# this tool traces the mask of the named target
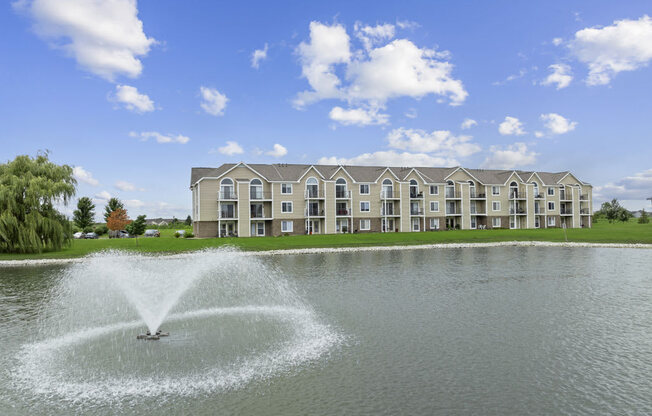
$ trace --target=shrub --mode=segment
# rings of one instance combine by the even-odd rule
[[[649,216],[645,210],[641,210],[641,215],[638,219],[638,223],[641,224],[648,224],[650,220],[649,221]]]
[[[108,233],[108,228],[107,226],[103,224],[96,227],[95,228],[94,232],[99,235],[103,235],[107,233]]]
[[[459,230],[460,228],[460,224],[456,224],[455,227],[456,230]]]
[[[175,232],[174,237],[177,238],[181,237],[181,234],[179,232]]]
[[[193,238],[194,236],[195,235],[191,232],[186,232],[183,237],[186,238]]]

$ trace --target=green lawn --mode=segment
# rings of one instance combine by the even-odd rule
[[[245,250],[263,250],[334,247],[413,245],[439,243],[457,243],[519,241],[546,241],[561,242],[565,241],[564,230],[555,229],[500,230],[476,230],[404,233],[382,233],[297,236],[280,237],[187,239],[173,237],[175,230],[161,230],[162,237],[158,238],[120,239],[73,240],[71,246],[61,251],[36,254],[0,254],[0,260],[55,258],[70,258],[83,256],[96,251],[111,249],[118,249],[145,252],[162,252],[173,253],[227,245],[235,246]],[[639,243],[652,244],[652,224],[639,224],[634,221],[610,224],[602,220],[591,229],[567,229],[566,233],[570,242],[619,243]]]

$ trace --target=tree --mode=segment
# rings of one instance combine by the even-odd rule
[[[114,197],[115,198],[110,198],[106,206],[105,207],[105,211],[104,216],[105,222],[108,222],[108,219],[112,212],[113,212],[119,209],[124,209],[124,205],[123,204],[119,199]]]
[[[174,215],[171,221],[171,225],[176,225],[179,221]]]
[[[113,211],[109,216],[107,220],[107,226],[110,230],[114,231],[123,230],[127,224],[131,223],[127,215],[127,211],[119,208]]]
[[[94,213],[95,206],[90,198],[86,197],[83,197],[78,200],[77,206],[77,210],[73,211],[73,221],[76,226],[80,229],[86,229],[94,224],[95,211]]]
[[[190,226],[192,225],[192,219],[190,215],[188,215],[185,221],[185,225]]]
[[[146,222],[145,221],[146,215],[138,215],[137,219],[128,224],[125,229],[130,235],[138,236],[143,234],[145,230],[146,226]]]
[[[618,217],[617,215],[618,220],[622,221],[623,222],[628,222],[633,216],[633,214],[622,206],[618,212]]]
[[[0,252],[25,253],[33,253],[45,250],[59,250],[71,240],[72,230],[70,221],[54,207],[55,203],[66,205],[74,195],[76,182],[73,176],[73,169],[67,165],[58,165],[50,161],[47,153],[38,153],[35,158],[25,155],[18,156],[12,161],[0,165]]]
[[[617,220],[621,217],[621,211],[625,209],[620,206],[620,205],[617,199],[613,199],[612,201],[603,203],[600,210],[595,213],[600,217],[604,216],[610,223],[612,223]]]
[[[648,224],[649,222],[649,216],[645,210],[641,210],[641,215],[638,220],[638,223],[641,224]]]

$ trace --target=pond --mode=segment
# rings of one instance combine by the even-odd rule
[[[336,414],[487,414],[652,414],[652,249],[529,247],[486,247],[264,256],[246,256],[223,250],[206,251],[175,259],[151,259],[108,252],[79,265],[0,268],[0,346],[0,407],[2,414],[135,414],[161,410],[167,414],[329,415]],[[143,311],[164,317],[161,327],[171,335],[158,341],[137,341],[135,335],[146,330]]]

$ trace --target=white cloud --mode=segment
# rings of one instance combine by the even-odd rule
[[[544,137],[545,133],[541,131],[535,131],[534,134],[536,138],[539,138]]]
[[[380,24],[373,26],[364,25],[357,21],[354,25],[354,31],[357,37],[359,38],[366,50],[371,49],[374,45],[393,38],[395,34],[395,26],[391,24]]]
[[[224,94],[220,93],[217,89],[200,86],[200,93],[202,98],[201,107],[205,112],[214,116],[220,116],[224,115],[224,110],[229,99]]]
[[[435,154],[432,156],[451,159],[457,157],[465,157],[481,151],[481,147],[471,141],[472,137],[463,135],[457,136],[446,130],[435,130],[430,133],[417,129],[398,128],[393,130],[388,134],[387,139],[390,147],[396,149],[422,153],[428,153]]]
[[[615,21],[611,26],[585,28],[575,33],[575,37],[569,44],[571,51],[578,60],[588,65],[589,73],[585,83],[589,85],[607,85],[615,75],[624,71],[632,71],[647,65],[652,58],[652,20],[649,16],[645,15],[637,20],[624,19]]]
[[[134,132],[130,132],[128,136],[135,138],[140,138],[141,141],[146,141],[151,138],[156,140],[156,142],[161,143],[175,143],[186,144],[190,139],[189,137],[181,135],[165,135],[158,132],[139,132],[141,133]]]
[[[504,121],[499,124],[499,133],[502,135],[522,135],[526,133],[523,129],[523,124],[519,120],[519,119],[514,117],[506,116]]]
[[[482,168],[501,169],[513,169],[535,164],[537,155],[534,151],[530,151],[525,143],[518,142],[503,148],[496,146],[491,146],[490,149],[491,155],[487,157],[481,165]]]
[[[555,135],[564,134],[569,132],[575,129],[577,122],[572,122],[560,115],[555,113],[549,113],[547,114],[541,114],[540,118],[544,123],[545,127],[549,130],[550,133]]]
[[[265,153],[268,155],[278,158],[285,156],[287,153],[287,149],[283,146],[277,143],[278,144],[274,144],[273,149]]]
[[[114,186],[118,189],[124,191],[144,191],[144,189],[142,188],[137,187],[133,184],[129,182],[120,180],[119,180],[115,182]]]
[[[85,183],[96,187],[100,182],[93,177],[91,172],[87,171],[81,166],[77,166],[73,168],[73,176],[77,181]]]
[[[237,142],[233,141],[226,141],[226,145],[218,148],[218,152],[222,154],[231,156],[233,155],[245,153],[243,149]]]
[[[644,200],[652,196],[652,169],[649,169],[623,178],[615,182],[611,182],[601,186],[594,187],[594,197],[598,200],[604,201],[615,198],[633,200]]]
[[[108,191],[104,190],[100,192],[94,195],[97,200],[104,201],[108,201],[112,196]]]
[[[115,95],[111,98],[116,102],[123,104],[126,109],[137,113],[141,113],[155,111],[154,102],[145,94],[139,93],[136,87],[125,85],[117,85],[116,88]]]
[[[327,157],[323,157],[318,160],[318,164],[331,164],[381,166],[454,166],[459,164],[457,160],[434,156],[423,153],[399,152],[392,150],[361,154],[350,158],[334,157],[336,156]]]
[[[268,48],[268,44],[266,42],[263,49],[257,49],[252,53],[251,64],[252,67],[258,69],[261,61],[265,60],[267,57]]]
[[[500,81],[496,81],[491,84],[497,86],[503,85],[509,82],[514,80],[519,79],[525,76],[527,72],[527,69],[523,68],[521,69],[520,69],[518,74],[512,74],[506,77],[504,80]]]
[[[559,37],[557,37],[552,39],[552,44],[556,46],[558,46],[562,44],[563,43],[563,39]]]
[[[552,72],[540,83],[543,85],[556,85],[556,89],[558,90],[569,86],[573,78],[570,66],[565,64],[554,64],[549,66],[549,68]]]
[[[404,113],[405,117],[413,119],[417,118],[418,114],[416,109],[414,108],[410,108]]]
[[[412,21],[406,20],[402,20],[404,21],[397,20],[396,22],[396,26],[397,26],[401,29],[407,29],[412,30],[420,27],[421,26],[419,23]]]
[[[463,122],[461,124],[461,129],[469,129],[477,125],[478,123],[474,120],[469,118],[465,118]]]
[[[331,119],[344,125],[355,125],[362,126],[376,124],[387,124],[388,122],[389,115],[378,112],[378,109],[367,109],[361,108],[343,109],[342,107],[336,106],[330,111],[329,116]]]
[[[38,35],[47,40],[52,47],[63,50],[67,54],[73,57],[81,67],[105,79],[113,81],[117,75],[124,75],[134,78],[142,73],[142,64],[139,58],[147,55],[152,44],[156,42],[153,38],[149,38],[144,34],[142,21],[138,19],[136,0],[114,0],[110,1],[92,0],[81,1],[75,0],[27,0],[14,3],[16,8],[27,13],[34,21],[34,29]]]
[[[387,101],[394,98],[407,96],[418,99],[430,94],[448,98],[451,105],[458,105],[464,102],[468,94],[461,81],[451,77],[453,66],[448,60],[448,53],[425,48],[420,48],[407,39],[396,39],[382,46],[374,47],[379,43],[383,43],[393,36],[393,25],[363,26],[357,23],[354,29],[357,36],[361,38],[367,49],[351,52],[351,39],[341,24],[326,25],[318,22],[310,22],[310,41],[301,43],[296,50],[302,66],[302,76],[308,80],[311,90],[300,92],[294,100],[294,104],[298,109],[314,102],[326,99],[335,99],[345,101],[352,106],[379,109],[384,109]]]

